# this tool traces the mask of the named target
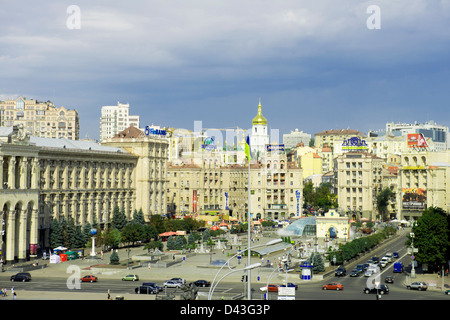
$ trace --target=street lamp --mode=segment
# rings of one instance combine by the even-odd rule
[[[210,291],[208,295],[208,300],[211,300],[213,293],[215,289],[222,279],[223,279],[232,273],[238,272],[241,271],[248,271],[257,268],[261,266],[261,263],[255,263],[242,268],[243,269],[232,270],[220,278],[214,286],[211,286]]]
[[[226,261],[221,267],[216,274],[214,279],[211,284],[210,291],[208,296],[209,300],[212,295],[213,287],[215,281],[222,269],[226,266],[231,270],[230,265],[229,267],[229,262],[238,255],[242,253],[240,249],[239,251]],[[248,250],[248,254],[250,257],[250,249],[254,249],[260,247],[272,245],[282,242],[282,239],[274,239],[264,244],[258,245],[251,248],[249,247],[243,250],[243,251]],[[250,277],[248,277],[248,284],[250,287]],[[245,269],[239,269],[238,271],[246,270],[250,270],[251,269],[247,269],[243,268]]]

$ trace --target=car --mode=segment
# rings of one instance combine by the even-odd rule
[[[406,286],[407,289],[412,289],[416,290],[423,291],[427,290],[427,284],[423,282],[414,282]]]
[[[343,285],[339,283],[333,282],[322,286],[322,290],[338,290],[336,291],[342,290],[344,289]]]
[[[446,290],[444,293],[444,294],[449,295],[450,295],[450,290]]]
[[[156,294],[160,292],[158,288],[151,286],[142,286],[135,288],[135,293],[138,294]]]
[[[359,276],[359,273],[357,269],[355,269],[350,272],[350,277],[355,277]]]
[[[379,258],[375,256],[373,258],[372,256],[372,261],[375,263],[379,262]]]
[[[284,284],[279,286],[280,287],[294,287],[296,291],[298,288],[298,286],[296,284],[292,283],[287,283],[287,286],[285,285]]]
[[[364,265],[362,264],[358,264],[355,269],[360,273],[362,273],[365,269],[364,270]]]
[[[137,281],[139,280],[139,276],[137,275],[127,275],[123,277],[122,280],[123,281]]]
[[[389,252],[385,254],[385,258],[389,259],[388,260],[388,263],[392,262],[393,254]]]
[[[171,278],[170,280],[178,282],[182,283],[180,284],[185,284],[186,282],[186,280],[181,278]]]
[[[393,258],[398,258],[399,256],[398,252],[393,252]]]
[[[278,292],[278,285],[272,284],[267,285],[269,286],[264,286],[260,288],[260,291],[264,292],[268,291],[269,292]]]
[[[392,276],[386,276],[385,279],[385,283],[394,283],[394,277]]]
[[[183,284],[181,282],[173,280],[168,280],[164,282],[163,287],[166,288],[178,288],[182,287]]]
[[[363,292],[366,294],[374,293],[381,294],[388,294],[389,292],[389,287],[386,285],[379,285],[378,287],[374,287],[370,288],[367,287],[363,289]]]
[[[29,273],[18,273],[14,275],[13,274],[10,278],[10,281],[23,281],[21,282],[31,281],[31,274]]]
[[[369,263],[365,263],[364,265],[363,263],[363,271],[366,271],[367,269],[370,265]]]
[[[345,276],[346,274],[346,269],[343,267],[338,267],[340,268],[336,269],[335,274],[335,276]]]
[[[163,288],[157,285],[156,283],[152,282],[145,282],[141,285],[144,286],[153,287],[157,289],[159,292],[163,291]]]
[[[387,267],[386,266],[388,263],[388,258],[383,257],[380,262],[379,265],[381,268]]]
[[[374,271],[373,269],[367,269],[364,274],[365,277],[369,277],[373,275]]]
[[[194,282],[193,283],[198,287],[210,287],[211,285],[211,283],[209,281],[205,280],[198,280]]]
[[[80,282],[97,282],[98,280],[99,279],[95,276],[91,275],[87,275],[85,276],[81,278],[80,277]]]

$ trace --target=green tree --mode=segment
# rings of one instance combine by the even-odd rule
[[[122,238],[121,234],[119,230],[115,228],[114,229],[110,228],[105,232],[104,239],[104,241],[105,245],[113,248],[117,248],[120,244],[122,240]]]
[[[110,256],[110,264],[113,265],[118,265],[119,263],[119,257],[117,252],[115,251],[117,250],[113,250],[113,251]]]
[[[123,210],[119,210],[121,209],[116,205],[113,210],[113,212],[111,224],[111,228],[115,228],[119,230],[120,232],[127,224],[127,219]]]
[[[376,195],[376,203],[378,211],[381,217],[382,221],[384,221],[388,220],[388,208],[390,201],[395,199],[395,195],[393,191],[388,187],[385,187],[381,192]]]
[[[164,219],[161,215],[152,215],[150,218],[150,224],[154,226],[158,232],[158,234],[165,232]]]
[[[51,247],[54,248],[58,247],[63,245],[63,238],[62,229],[58,220],[54,218],[52,221],[50,228],[49,241]]]
[[[134,245],[134,243],[143,239],[143,226],[137,223],[130,223],[123,227],[123,228],[121,232],[122,240],[122,242],[126,242],[130,243]]]
[[[167,242],[166,241],[166,246],[168,250],[172,250],[175,249],[175,241],[173,237],[174,236],[169,236]]]
[[[413,226],[412,231],[414,234],[414,238],[407,241],[408,247],[411,243],[411,240],[413,240],[414,247],[418,248],[418,252],[415,255],[417,262],[423,264],[428,264],[430,270],[438,271],[446,261],[450,245],[449,238],[449,231],[448,218],[445,211],[443,209],[436,207],[430,207],[423,211],[422,216],[418,219],[416,224]]]
[[[135,208],[133,215],[133,222],[138,223],[142,225],[145,225],[145,220],[144,215],[142,209],[141,207],[138,212]]]
[[[325,270],[325,265],[321,254],[313,252],[308,260],[309,263],[313,265],[313,272],[324,272]]]

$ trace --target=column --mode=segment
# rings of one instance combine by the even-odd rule
[[[11,156],[8,163],[8,188],[11,189],[15,189],[15,168],[16,160],[15,156]]]
[[[26,210],[19,210],[17,214],[18,214],[16,218],[19,219],[18,246],[18,257],[19,261],[25,261],[27,257],[26,255],[27,253],[27,223],[28,209],[24,209]]]
[[[15,210],[10,210],[7,215],[6,220],[7,218],[6,225],[7,223],[6,238],[6,261],[14,261],[15,249]]]

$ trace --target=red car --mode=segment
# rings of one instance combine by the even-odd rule
[[[322,290],[343,290],[344,288],[342,284],[338,283],[331,283],[324,285],[322,288]]]
[[[273,292],[278,292],[278,286],[274,284],[269,284],[268,287],[266,286],[260,288],[261,291],[266,292],[264,291]]]
[[[98,278],[95,276],[91,275],[87,275],[85,276],[81,278],[80,277],[80,282],[97,282]]]

